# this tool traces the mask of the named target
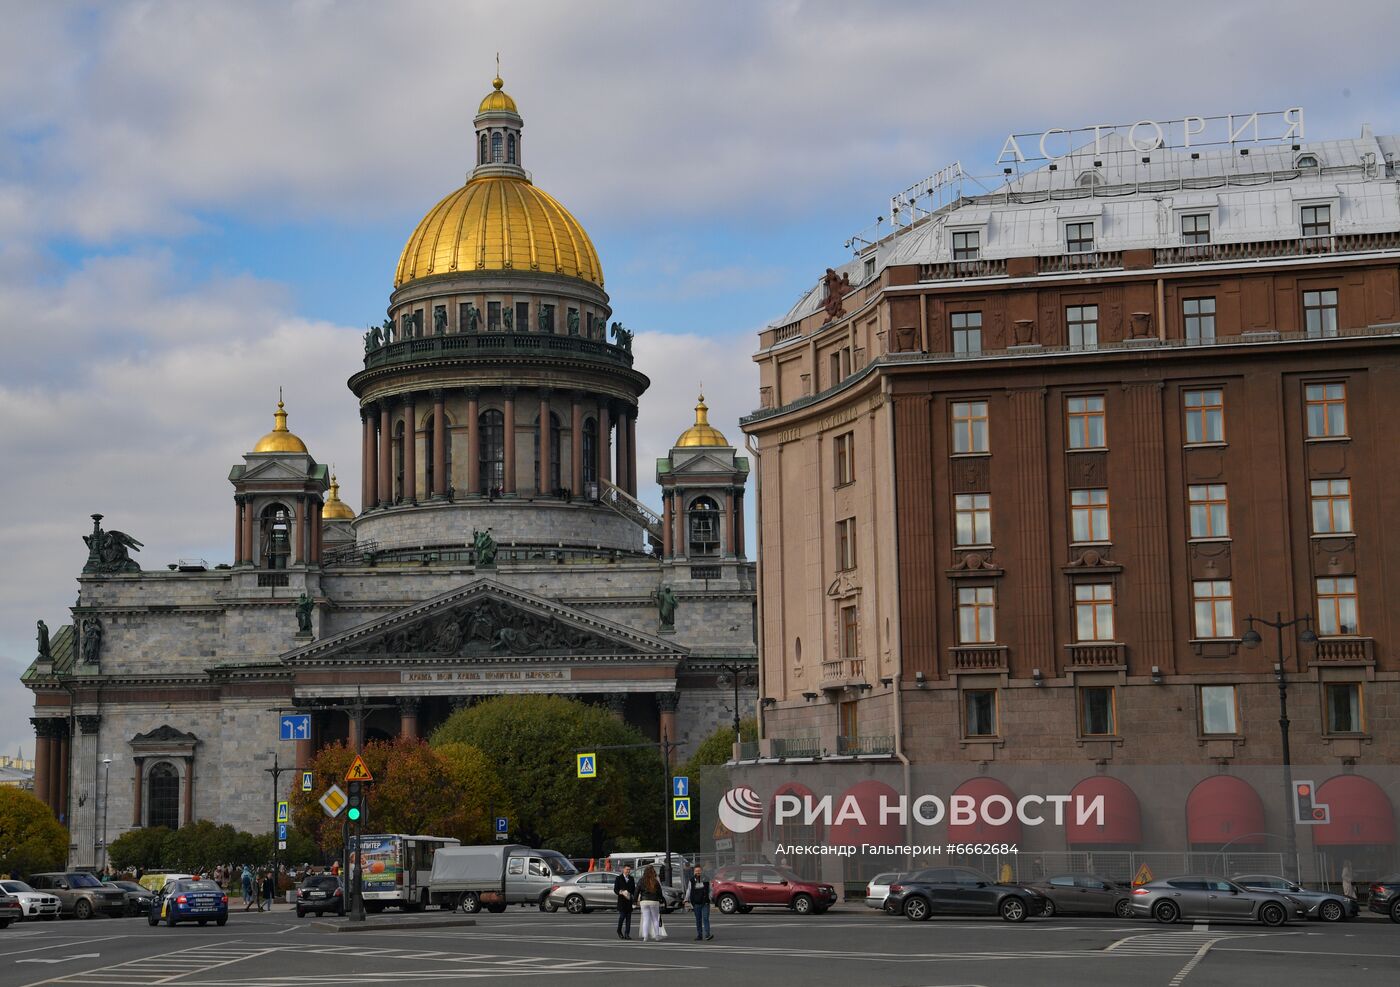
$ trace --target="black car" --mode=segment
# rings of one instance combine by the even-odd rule
[[[1373,912],[1388,915],[1393,922],[1400,923],[1400,872],[1374,882],[1370,885],[1368,909]]]
[[[1041,893],[1026,885],[1000,884],[981,872],[969,868],[942,867],[922,870],[890,886],[883,909],[890,914],[902,914],[913,921],[923,921],[935,914],[966,915],[998,915],[1007,922],[1023,922],[1028,916],[1045,914],[1048,901]]]
[[[313,911],[318,917],[328,911],[341,916],[346,915],[346,904],[343,885],[339,877],[328,874],[314,874],[306,877],[297,889],[296,896],[296,915],[300,918]]]
[[[128,917],[149,914],[154,898],[153,892],[134,881],[122,880],[110,880],[103,883],[107,886],[122,891],[125,895],[125,913]]]
[[[1076,873],[1055,875],[1045,880],[1029,883],[1029,887],[1039,892],[1048,899],[1043,914],[1110,915],[1125,919],[1131,915],[1131,885],[1093,874]]]

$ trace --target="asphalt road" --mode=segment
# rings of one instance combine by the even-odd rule
[[[215,987],[352,987],[356,985],[450,983],[477,980],[567,978],[571,987],[624,984],[721,987],[846,984],[874,987],[1081,987],[1088,983],[1110,987],[1204,987],[1212,985],[1400,984],[1400,925],[1367,919],[1334,926],[1313,923],[1273,929],[1244,925],[1170,925],[1114,919],[1034,919],[1013,927],[996,919],[939,919],[917,924],[851,905],[804,919],[783,911],[714,918],[714,942],[695,942],[690,914],[669,917],[670,939],[661,943],[621,942],[615,936],[612,912],[577,916],[514,909],[502,915],[482,914],[473,928],[399,928],[343,934],[324,930],[287,909],[260,915],[233,911],[227,927],[149,927],[143,918],[24,923],[0,931],[0,987],[182,985]],[[428,912],[421,920],[442,919],[442,913]]]

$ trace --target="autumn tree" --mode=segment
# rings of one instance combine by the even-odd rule
[[[68,830],[57,821],[49,807],[31,793],[15,787],[0,786],[0,873],[19,876],[61,868],[66,862],[69,839]]]
[[[600,856],[621,838],[659,847],[668,803],[663,797],[664,777],[658,748],[606,710],[564,697],[522,694],[496,697],[453,714],[431,737],[435,748],[463,742],[479,749],[494,767],[513,810],[510,823],[513,840],[578,856]],[[576,777],[576,753],[610,746],[641,744],[638,749],[600,752],[597,778],[582,781]]]
[[[162,867],[164,840],[173,832],[166,827],[145,827],[127,831],[112,841],[109,847],[109,857],[113,866],[121,870],[149,870]]]

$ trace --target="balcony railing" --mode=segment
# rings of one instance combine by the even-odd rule
[[[818,757],[821,753],[821,746],[819,738],[813,737],[804,737],[800,738],[775,738],[771,741],[772,745],[773,756],[789,758],[802,757]]]
[[[596,359],[626,367],[633,366],[632,354],[623,348],[601,341],[575,336],[522,332],[463,332],[402,340],[367,351],[363,360],[366,369],[396,364],[436,359],[498,359],[502,357],[580,357]]]
[[[1126,646],[1122,643],[1106,642],[1080,642],[1066,645],[1068,667],[1076,668],[1120,668],[1125,667]]]
[[[950,668],[954,671],[1007,671],[1007,647],[1000,645],[961,645],[950,648]]]
[[[892,755],[894,751],[894,736],[837,736],[837,754],[847,756],[869,756]]]
[[[1122,251],[1090,251],[1075,253],[1068,253],[1039,257],[1039,271],[1043,274],[1054,274],[1081,271],[1102,270],[1122,268]]]
[[[822,688],[842,688],[849,684],[865,681],[864,658],[842,658],[822,662]]]
[[[1340,638],[1320,638],[1315,648],[1314,662],[1321,664],[1374,665],[1374,639],[1369,637],[1344,637]]]
[[[950,261],[920,265],[920,281],[1006,276],[1007,272],[1007,261],[1004,257],[995,259],[985,259]]]
[[[756,760],[759,756],[759,741],[752,741],[750,742],[741,742],[738,746],[738,761],[747,761]]]

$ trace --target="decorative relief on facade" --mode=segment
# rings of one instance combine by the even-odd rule
[[[1354,575],[1356,571],[1355,548],[1355,539],[1351,537],[1327,537],[1313,539],[1312,544],[1314,574],[1331,576],[1342,575]]]
[[[1188,482],[1220,481],[1224,476],[1225,450],[1218,447],[1188,449],[1185,459],[1185,470]]]
[[[1077,569],[1083,568],[1090,569],[1117,569],[1121,568],[1118,563],[1105,556],[1098,548],[1088,548],[1078,551],[1076,557],[1069,563],[1068,568]]]
[[[1107,458],[1105,453],[1072,453],[1067,456],[1067,472],[1070,488],[1104,487],[1107,482]]]
[[[955,493],[984,492],[989,490],[989,465],[986,457],[971,457],[955,460],[951,472]]]
[[[1347,475],[1348,469],[1348,454],[1351,443],[1343,442],[1314,442],[1307,445],[1307,462],[1309,475],[1315,477],[1326,477]]]
[[[391,630],[350,648],[350,652],[372,656],[425,655],[472,657],[503,655],[612,653],[618,650],[617,644],[588,631],[491,600],[485,600],[461,607],[445,615],[437,615],[409,627]]]
[[[1188,546],[1188,558],[1191,577],[1195,579],[1226,579],[1231,578],[1232,565],[1231,544],[1227,542],[1191,542]]]

